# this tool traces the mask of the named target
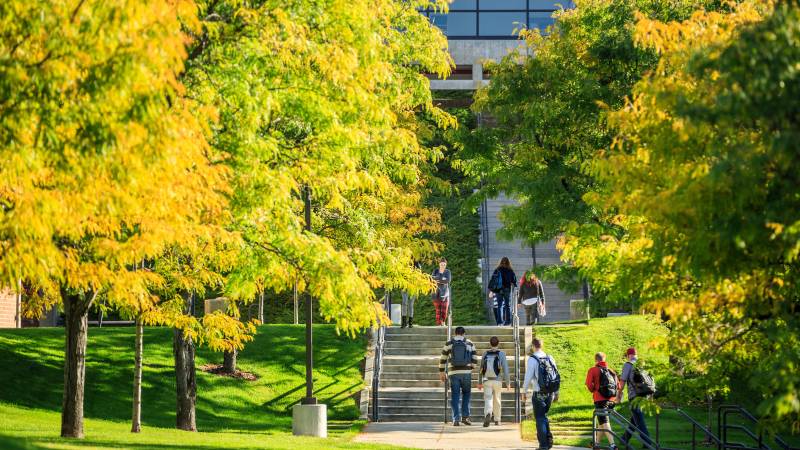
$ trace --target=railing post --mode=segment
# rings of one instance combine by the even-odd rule
[[[513,306],[512,319],[514,338],[515,379],[515,423],[521,423],[521,412],[522,408],[520,392],[520,373],[521,375],[520,365],[519,320],[517,302],[516,287],[512,287],[510,294],[513,300]]]

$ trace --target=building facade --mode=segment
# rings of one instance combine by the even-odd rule
[[[519,30],[537,28],[544,31],[554,22],[553,14],[560,9],[574,7],[572,0],[453,0],[446,15],[429,9],[421,12],[448,37],[449,50],[456,66],[451,76],[444,80],[431,80],[431,90],[473,90],[488,82],[484,68],[485,61],[495,62],[517,48],[524,52],[524,47],[518,37]]]
[[[436,91],[473,91],[488,83],[490,78],[484,68],[487,61],[497,62],[515,49],[525,56],[527,48],[518,38],[519,30],[537,28],[545,33],[554,20],[554,13],[563,8],[574,8],[572,0],[453,0],[447,15],[429,9],[422,12],[447,36],[450,53],[456,66],[451,75],[446,79],[431,79],[431,87],[436,98]],[[497,231],[503,226],[499,217],[503,208],[518,204],[515,199],[502,195],[486,201],[481,206],[482,285],[485,293],[491,272],[502,256],[508,257],[519,275],[537,265],[556,265],[561,263],[555,240],[538,243],[532,246],[520,240],[502,241],[496,238]],[[583,311],[575,306],[583,304],[583,293],[562,292],[555,283],[545,282],[544,286],[547,299],[548,315],[542,320],[548,322],[583,318]],[[478,122],[490,127],[491,119],[484,116]],[[445,105],[448,101],[442,100],[440,104]]]

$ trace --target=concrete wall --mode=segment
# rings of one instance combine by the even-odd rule
[[[524,42],[519,40],[449,40],[448,43],[450,53],[454,60],[456,65],[465,65],[482,64],[484,60],[498,61],[515,49],[520,49],[524,52],[527,52]]]
[[[10,290],[6,289],[0,289],[0,328],[14,328],[16,325],[16,294]]]

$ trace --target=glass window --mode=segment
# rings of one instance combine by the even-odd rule
[[[477,9],[477,0],[453,0],[449,7],[451,11],[460,9],[464,10],[473,10]]]
[[[575,6],[571,0],[529,0],[529,8],[532,10],[557,10],[562,8],[567,9],[573,8]]]
[[[428,16],[432,24],[440,28],[445,35],[447,34],[447,15],[441,14],[432,13]]]
[[[533,29],[536,28],[540,29],[541,31],[545,31],[547,27],[554,23],[554,19],[552,16],[553,12],[529,12],[529,28]]]
[[[476,35],[476,13],[458,12],[453,12],[448,14],[447,20],[446,33],[447,36],[472,36]]]
[[[480,0],[480,10],[520,10],[524,11],[527,7],[526,0]]]
[[[482,12],[480,15],[480,22],[479,27],[481,36],[513,36],[515,31],[525,27],[526,15],[524,11],[519,12]]]

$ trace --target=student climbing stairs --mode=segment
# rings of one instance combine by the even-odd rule
[[[444,383],[440,382],[438,367],[441,350],[447,339],[447,328],[418,326],[411,328],[390,327],[385,329],[379,384],[379,390],[371,396],[369,412],[372,420],[382,422],[443,422],[452,420],[449,403],[449,392],[446,404]],[[513,385],[516,379],[516,365],[520,364],[520,378],[524,377],[524,358],[514,359],[514,327],[466,326],[466,337],[475,344],[479,357],[490,348],[489,340],[493,335],[500,339],[499,348],[506,352],[511,376],[512,386],[502,394],[502,423],[514,423],[515,401]],[[483,392],[477,389],[479,367],[474,369],[472,380],[471,411],[470,416],[473,420],[473,426],[481,426],[483,414]],[[525,328],[519,328],[520,353],[524,355],[525,343]]]

